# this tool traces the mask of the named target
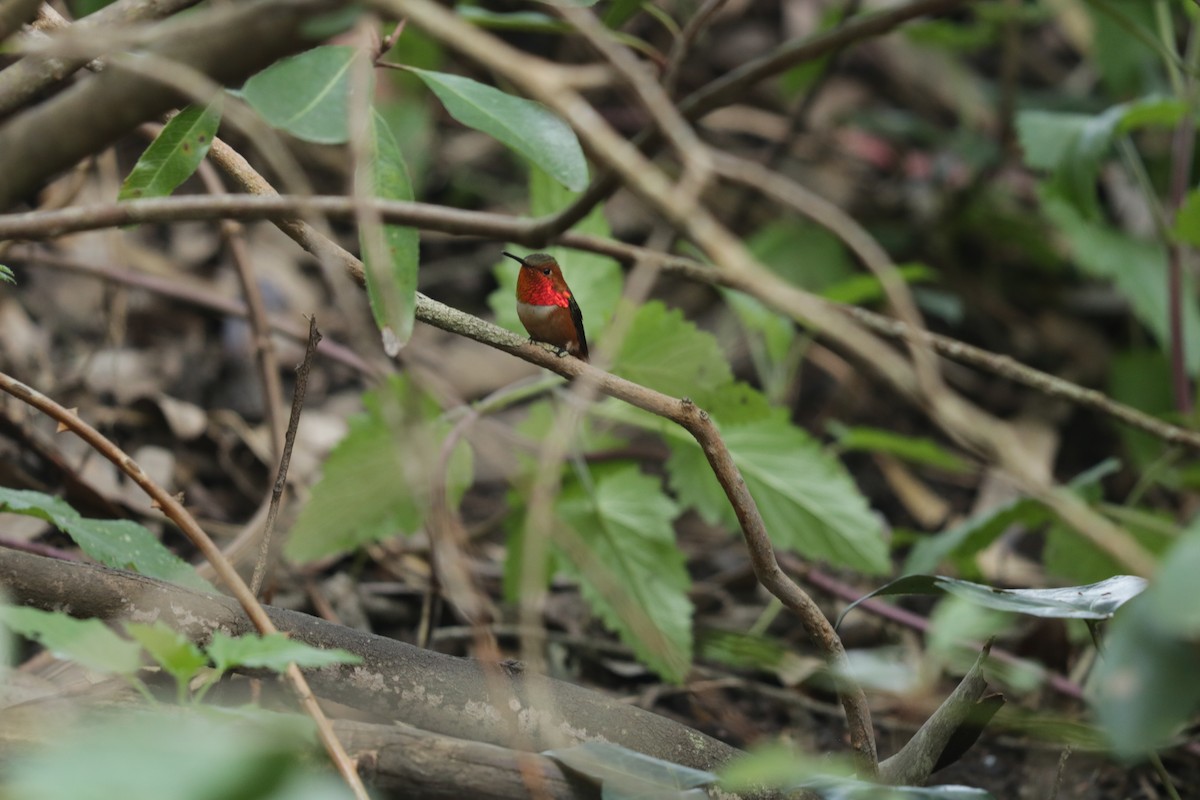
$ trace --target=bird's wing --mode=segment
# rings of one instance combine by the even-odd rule
[[[578,335],[580,351],[579,356],[581,359],[587,361],[589,356],[582,314],[581,310],[573,295],[570,295],[568,299],[568,308],[576,331]]]

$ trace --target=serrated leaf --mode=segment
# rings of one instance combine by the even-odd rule
[[[99,620],[93,619],[79,620],[68,616],[63,612],[48,612],[32,608],[0,605],[0,621],[16,633],[39,642],[58,658],[72,660],[89,669],[100,672],[133,675],[140,667],[141,647],[120,637]]]
[[[221,122],[222,104],[219,95],[213,102],[203,107],[194,105],[186,107],[166,123],[158,135],[142,154],[121,187],[117,200],[168,196],[181,184],[194,173],[209,151]]]
[[[915,544],[906,560],[904,571],[914,573],[932,572],[952,553],[961,563],[986,547],[1012,525],[1019,524],[1029,527],[1041,525],[1051,518],[1050,512],[1040,502],[1027,498],[1020,498],[988,509],[952,528],[931,536],[924,537]],[[1070,483],[1072,489],[1082,493],[1119,468],[1119,462],[1114,459],[1108,459],[1075,477]]]
[[[339,648],[321,649],[290,638],[281,633],[273,633],[261,636],[251,635],[232,637],[218,631],[214,633],[206,651],[219,671],[224,672],[237,667],[258,668],[282,672],[292,663],[302,668],[317,668],[338,664],[361,664],[361,656]]]
[[[614,800],[674,800],[678,798],[707,797],[700,789],[718,781],[715,774],[652,757],[609,742],[592,741],[572,747],[544,751],[542,754],[560,763],[563,767],[602,788],[602,798]]]
[[[685,320],[681,311],[667,308],[661,301],[650,301],[637,309],[629,330],[613,362],[611,371],[629,380],[674,396],[690,398],[701,404],[717,390],[733,382],[732,372],[715,337]]]
[[[440,462],[441,444],[449,430],[436,403],[401,377],[392,376],[379,389],[363,394],[365,413],[350,419],[350,430],[325,461],[322,476],[294,526],[285,547],[286,556],[298,562],[349,552],[365,544],[393,536],[415,534],[428,514],[434,466]],[[456,503],[471,481],[472,464],[470,447],[460,440],[449,462],[449,498]]]
[[[348,46],[325,45],[281,60],[248,79],[242,89],[242,97],[272,125],[306,141],[325,144],[341,144],[349,140],[348,116],[351,66],[355,58],[356,48]]]
[[[38,492],[0,487],[0,510],[36,517],[48,521],[70,536],[87,555],[108,567],[133,570],[141,574],[203,591],[214,591],[212,586],[197,574],[192,566],[167,549],[149,530],[130,520],[104,520],[84,518],[63,500]]]
[[[161,621],[156,621],[151,624],[128,622],[124,625],[126,632],[146,650],[154,661],[165,671],[173,677],[182,689],[200,670],[208,664],[208,658],[188,639]]]
[[[692,606],[687,596],[690,581],[682,553],[675,543],[672,523],[679,509],[663,492],[657,480],[640,473],[635,466],[619,466],[593,470],[594,494],[589,494],[579,482],[565,487],[555,505],[556,514],[572,531],[576,539],[555,538],[556,562],[561,570],[579,582],[581,593],[595,613],[633,649],[640,660],[665,679],[680,683],[690,668],[692,653],[691,618]]]
[[[557,260],[582,311],[589,343],[596,341],[613,315],[621,294],[623,282],[621,266],[614,260],[599,254],[562,247],[549,247],[543,250]],[[508,258],[499,257],[493,270],[498,286],[489,296],[488,302],[495,315],[496,323],[521,335],[527,334],[516,313],[515,289],[520,265]],[[580,195],[567,189],[532,164],[529,171],[530,214],[536,217],[557,213]],[[570,230],[607,237],[612,234],[599,204]],[[526,255],[520,246],[514,245],[506,249]]]
[[[438,97],[452,117],[464,125],[488,134],[529,160],[572,191],[580,191],[586,186],[588,178],[587,163],[577,137],[568,125],[541,104],[505,93],[495,88],[461,76],[409,67]]]
[[[1167,253],[1163,244],[1131,237],[1107,225],[1095,224],[1084,219],[1071,205],[1051,191],[1044,190],[1040,192],[1043,211],[1065,237],[1080,268],[1095,277],[1111,281],[1130,302],[1135,315],[1151,332],[1165,351],[1170,343],[1168,301],[1166,289]],[[1192,291],[1193,281],[1185,279],[1185,289],[1182,302],[1185,341],[1200,341],[1200,313]],[[1186,348],[1188,374],[1196,374],[1200,367],[1200,348]]]
[[[0,264],[0,282],[12,284],[16,285],[16,277],[12,270],[7,266]]]
[[[876,575],[889,569],[888,553],[879,521],[841,462],[827,453],[808,434],[777,417],[740,425],[722,426],[722,437],[758,506],[774,544],[811,559],[817,559]],[[675,446],[667,465],[673,487],[685,503],[714,508],[713,496],[724,497],[698,445]]]
[[[359,232],[366,277],[368,296],[374,318],[383,338],[384,348],[389,356],[395,356],[411,336],[414,325],[419,257],[419,233],[416,228],[383,223],[371,231],[362,226]],[[372,111],[372,144],[367,166],[375,196],[382,199],[412,201],[414,194],[408,172],[399,147],[389,127],[378,111]]]
[[[1099,620],[1111,618],[1114,612],[1122,605],[1145,590],[1147,583],[1142,577],[1123,575],[1088,585],[1048,589],[1003,589],[939,575],[908,575],[891,582],[851,603],[840,615],[835,626],[839,626],[847,614],[865,600],[875,597],[895,595],[936,595],[948,593],[982,607],[1046,618]]]

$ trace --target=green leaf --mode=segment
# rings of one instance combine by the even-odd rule
[[[123,639],[97,619],[78,620],[68,616],[63,612],[48,612],[32,608],[0,605],[0,622],[16,633],[39,642],[57,658],[72,660],[93,671],[126,675],[135,674],[140,667],[140,646]]]
[[[361,657],[340,648],[321,649],[290,638],[281,633],[232,637],[218,631],[214,633],[206,651],[219,671],[224,672],[236,667],[260,668],[282,673],[292,662],[302,668],[317,668],[338,664],[361,664]]]
[[[540,33],[567,33],[573,29],[567,24],[541,12],[526,11],[508,12],[499,12],[477,6],[461,5],[456,8],[456,13],[465,20],[479,27],[492,30],[518,31]]]
[[[696,798],[702,800],[708,796],[701,788],[716,782],[718,776],[709,772],[695,769],[652,757],[609,742],[594,741],[571,747],[544,751],[542,754],[560,763],[563,767],[602,788],[602,797],[606,799],[674,800],[678,798]]]
[[[841,462],[827,453],[809,435],[778,416],[741,425],[722,425],[722,437],[758,506],[774,544],[807,557],[872,574],[887,572],[889,561],[880,523]],[[728,505],[699,447],[692,442],[671,442],[672,455],[666,464],[672,487],[684,503],[712,511],[721,497],[723,507]]]
[[[847,427],[837,423],[830,423],[830,430],[837,438],[838,446],[844,451],[865,451],[891,455],[911,463],[934,467],[952,472],[967,472],[971,470],[970,463],[928,438],[907,436],[886,430],[861,426]]]
[[[36,517],[48,521],[70,536],[87,555],[108,567],[133,570],[141,574],[203,591],[214,591],[213,587],[196,573],[193,567],[170,551],[146,528],[130,520],[104,520],[83,518],[63,500],[38,492],[0,487],[0,510]]]
[[[1128,759],[1143,756],[1168,743],[1181,725],[1189,721],[1200,706],[1200,682],[1195,679],[1200,670],[1200,658],[1194,640],[1177,636],[1161,629],[1151,608],[1152,598],[1149,593],[1118,614],[1107,632],[1104,656],[1097,664],[1090,683],[1092,699],[1098,721],[1117,756]],[[1194,589],[1194,571],[1189,581]]]
[[[1027,111],[1019,114],[1017,120],[1018,136],[1025,153],[1026,163],[1032,167],[1054,172],[1053,184],[1062,198],[1068,201],[1085,219],[1096,220],[1100,215],[1096,192],[1096,180],[1103,160],[1117,136],[1142,127],[1175,125],[1187,109],[1177,101],[1156,96],[1148,96],[1132,102],[1115,105],[1096,115],[1040,111]]]
[[[337,445],[324,464],[323,474],[292,530],[284,552],[298,563],[352,551],[360,546],[396,535],[409,535],[419,530],[428,514],[432,481],[443,478],[432,473],[439,462],[442,444],[450,425],[441,419],[437,404],[402,377],[392,376],[378,389],[364,394],[363,402],[367,412],[350,419],[348,435]],[[471,481],[472,465],[470,447],[460,440],[449,462],[449,500],[456,504]]]
[[[124,624],[126,632],[145,649],[159,666],[174,678],[183,692],[189,681],[204,667],[208,664],[208,658],[188,639],[161,621],[156,621],[151,624],[128,622]]]
[[[4,265],[0,264],[0,282],[16,285],[16,280],[15,275],[11,269]]]
[[[1130,302],[1135,315],[1151,332],[1164,350],[1170,346],[1168,300],[1166,291],[1167,253],[1163,244],[1130,237],[1108,226],[1087,221],[1067,202],[1052,192],[1042,189],[1041,196],[1042,210],[1063,234],[1080,268],[1095,277],[1111,281]],[[1185,340],[1191,342],[1200,341],[1200,312],[1194,299],[1192,281],[1186,279],[1183,303]],[[1200,348],[1190,347],[1187,351],[1187,366],[1190,375],[1200,371]]]
[[[1195,247],[1200,245],[1200,189],[1192,189],[1186,196],[1176,216],[1172,230],[1177,241]]]
[[[138,160],[120,189],[118,200],[168,196],[181,184],[194,173],[207,154],[216,135],[221,119],[221,99],[219,95],[213,102],[204,107],[192,105],[183,109],[166,124]]]
[[[548,247],[545,251],[557,260],[582,311],[589,343],[595,342],[607,325],[615,310],[621,294],[623,281],[621,267],[616,261],[603,255],[561,247]],[[515,289],[520,265],[508,258],[500,257],[493,271],[499,286],[489,296],[488,301],[499,325],[522,335],[527,334],[516,313]],[[529,173],[530,214],[534,216],[550,215],[568,206],[579,194],[567,189],[532,164]],[[606,237],[612,236],[601,205],[597,205],[572,231]],[[524,253],[518,245],[506,248],[519,254]]]
[[[377,325],[381,331],[385,352],[394,357],[411,336],[414,325],[419,257],[419,234],[416,228],[389,224],[384,224],[368,230],[368,226],[361,226],[359,232],[370,305]],[[372,145],[368,165],[375,196],[382,199],[412,201],[414,194],[408,172],[397,142],[386,122],[377,111],[372,111]]]
[[[668,681],[681,682],[691,667],[692,647],[691,624],[692,606],[687,596],[690,582],[682,553],[675,542],[672,523],[680,510],[663,492],[657,480],[640,473],[636,466],[622,465],[593,470],[594,491],[590,494],[577,482],[563,489],[556,504],[556,514],[574,533],[574,538],[556,537],[554,550],[560,570],[579,582],[581,593],[595,613],[634,650],[640,660]]]
[[[1196,574],[1200,568],[1200,519],[1194,519],[1164,560],[1150,587],[1142,596],[1120,611],[1109,628],[1105,647],[1092,682],[1097,717],[1119,757],[1141,756],[1164,744],[1200,709],[1200,681],[1195,680],[1200,668],[1200,653],[1196,646],[1196,636],[1200,629],[1200,612],[1195,601]]]
[[[631,325],[611,368],[612,372],[642,385],[680,397],[688,397],[701,404],[717,390],[733,382],[732,373],[715,337],[685,320],[681,311],[667,308],[661,301],[650,301],[637,309]]]
[[[905,563],[904,571],[914,573],[931,572],[953,554],[960,565],[985,548],[1012,525],[1020,524],[1030,528],[1043,524],[1051,519],[1051,513],[1040,503],[1027,497],[1018,499],[993,507],[952,528],[931,536],[924,537],[914,545]],[[1070,486],[1077,491],[1083,491],[1118,469],[1120,463],[1113,459],[1108,459],[1072,479]]]
[[[531,161],[569,189],[580,192],[586,185],[588,178],[587,162],[577,138],[568,125],[539,103],[507,94],[495,88],[461,76],[409,67],[438,97],[452,117],[464,125],[488,134]]]
[[[1115,576],[1095,584],[1051,589],[1000,589],[985,585],[938,575],[908,575],[891,582],[851,603],[840,615],[835,626],[839,626],[848,613],[864,601],[874,597],[894,595],[937,595],[947,592],[981,607],[1047,618],[1101,620],[1110,618],[1119,607],[1146,589],[1146,579],[1127,575]]]
[[[89,715],[56,735],[47,746],[23,754],[6,765],[5,796],[46,800],[240,800],[331,800],[348,797],[344,785],[338,788],[334,777],[323,777],[304,766],[311,758],[314,737],[311,723],[300,717],[205,708],[201,710],[172,709],[168,711]]]
[[[326,144],[343,144],[349,139],[348,116],[351,66],[357,53],[355,47],[326,45],[279,61],[248,79],[242,89],[242,96],[269,124],[305,141]]]

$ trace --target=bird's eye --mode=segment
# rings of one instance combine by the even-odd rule
[[[543,275],[548,276],[552,275],[552,270],[549,268],[544,268],[542,271]]]

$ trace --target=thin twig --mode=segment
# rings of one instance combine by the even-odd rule
[[[260,633],[266,634],[278,631],[242,578],[179,500],[152,480],[132,458],[75,413],[48,397],[0,371],[0,390],[37,409],[77,435],[86,443],[115,465],[146,492],[158,507],[180,529],[216,570],[217,574],[230,590]],[[368,796],[355,767],[338,740],[300,670],[294,663],[288,666],[285,672],[302,706],[315,722],[322,742],[342,777],[360,800],[368,800]]]
[[[258,596],[264,584],[270,559],[270,547],[277,516],[287,479],[287,475],[301,413],[304,403],[312,361],[322,336],[316,325],[316,319],[313,315],[309,320],[309,334],[303,361],[296,367],[296,381],[290,415],[278,467],[278,472],[273,486],[267,518],[252,578],[251,589],[254,595]]]
[[[547,62],[524,53],[474,27],[432,0],[374,0],[374,4],[398,16],[405,16],[435,38],[511,81],[518,89],[560,114],[573,128],[594,157],[615,171],[625,186],[694,243],[723,273],[755,286],[758,292],[777,296],[790,312],[816,327],[878,373],[900,395],[926,410],[930,419],[954,439],[994,460],[1024,491],[1042,501],[1085,538],[1136,574],[1152,574],[1158,559],[1126,532],[1094,511],[1075,494],[1039,475],[1040,460],[1014,434],[1010,425],[989,414],[957,394],[943,390],[928,392],[926,377],[875,336],[809,294],[800,291],[761,264],[732,232],[696,199],[678,191],[671,179],[619,133]],[[857,740],[853,746],[866,759],[869,743]]]
[[[263,389],[263,408],[271,438],[271,450],[274,463],[279,464],[283,445],[284,427],[281,417],[282,403],[282,387],[265,304],[254,271],[245,239],[243,226],[239,222],[227,219],[220,222],[221,234],[233,260],[246,304],[256,360]],[[202,161],[197,171],[210,194],[224,194],[224,186],[212,165]]]
[[[296,217],[309,209],[339,220],[352,217],[354,204],[349,198],[337,196],[291,197],[275,195],[178,196],[0,216],[0,239],[47,239],[68,233],[141,223],[168,222],[229,217],[244,220],[269,219],[316,257],[337,263],[361,284],[364,280],[361,261]],[[940,355],[979,368],[1109,416],[1170,443],[1200,450],[1200,433],[1173,425],[1084,387],[1017,362],[1009,356],[994,353],[941,334],[922,331],[916,334]],[[648,258],[667,271],[696,281],[742,291],[803,324],[808,322],[778,295],[767,292],[741,276],[726,274],[690,258],[662,253],[599,236],[569,232],[557,239],[562,246],[606,255],[628,264]],[[461,210],[428,204],[378,200],[374,203],[386,221],[466,236],[479,236],[535,246],[530,220],[499,214]],[[97,274],[109,280],[130,283],[185,301],[244,316],[244,307],[161,279],[92,266],[55,256],[38,254],[48,265]],[[864,309],[819,300],[823,305],[846,313],[878,335],[906,341],[910,335],[904,323]],[[360,370],[372,370],[349,350],[334,356]],[[273,328],[293,338],[304,339],[293,327],[274,319]],[[249,173],[261,179],[242,158],[239,180],[250,181]]]
[[[668,64],[662,78],[663,89],[668,96],[674,98],[683,64],[693,45],[728,0],[705,0],[702,5],[688,20],[680,35],[674,43],[668,57]]]
[[[46,251],[19,249],[8,256],[10,262],[58,269],[143,290],[169,299],[228,316],[244,318],[248,317],[249,311],[244,302],[204,287],[182,275],[174,275],[169,278],[151,274],[96,264]],[[318,352],[325,357],[369,377],[378,377],[378,371],[347,346],[329,339],[322,339]],[[271,314],[267,320],[271,331],[301,344],[306,341],[307,331],[290,320]]]

